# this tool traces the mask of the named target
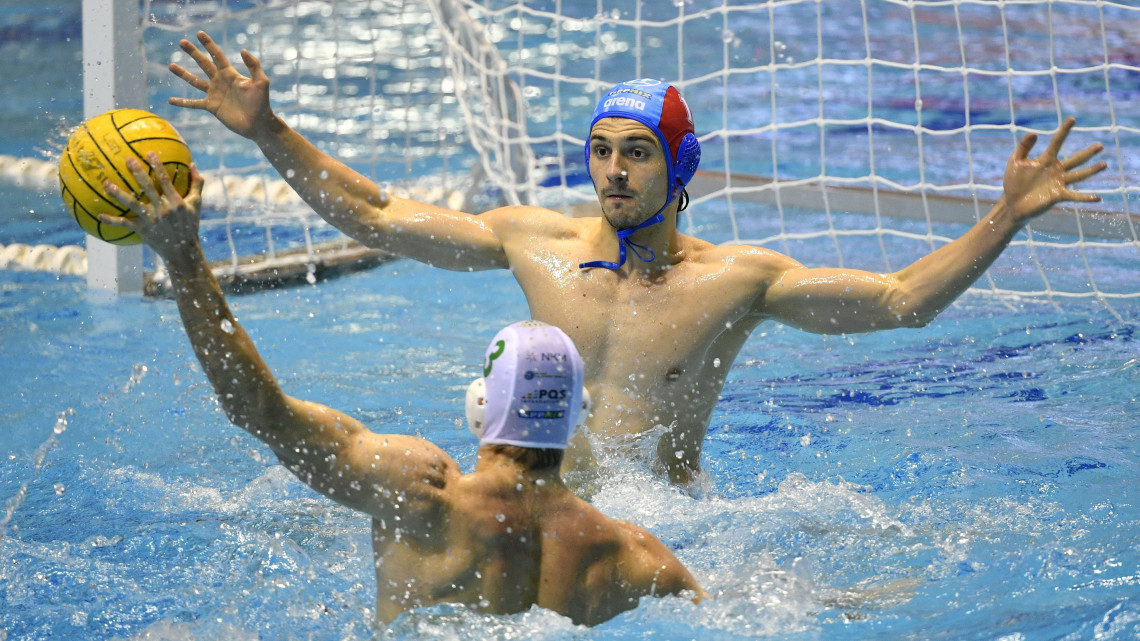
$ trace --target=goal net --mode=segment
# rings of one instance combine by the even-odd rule
[[[145,4],[145,42],[152,106],[181,130],[211,178],[212,225],[237,264],[244,254],[266,254],[340,238],[297,200],[250,143],[230,134],[205,114],[165,106],[168,95],[192,95],[165,67],[172,60],[193,68],[176,43],[200,28],[209,31],[244,72],[237,53],[244,46],[260,57],[271,80],[273,106],[311,141],[393,191],[455,208],[478,211],[504,203],[530,203],[587,215],[597,206],[581,152],[592,107],[609,85],[638,76],[665,79],[679,86],[693,110],[704,155],[680,229],[715,243],[759,243],[809,263],[891,272],[953,238],[982,216],[1000,195],[1004,166],[1019,137],[1037,131],[1038,152],[1066,116],[1078,118],[1065,151],[1103,142],[1109,169],[1078,187],[1103,197],[1095,206],[1057,208],[1024,231],[974,289],[1004,295],[1094,299],[1108,304],[1140,296],[1134,277],[1140,264],[1140,220],[1131,209],[1140,160],[1140,114],[1131,106],[1140,88],[1140,8],[1121,2],[1078,0],[1005,1],[775,0],[766,3],[725,0],[280,0],[152,0]]]

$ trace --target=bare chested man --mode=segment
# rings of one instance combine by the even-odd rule
[[[505,207],[476,216],[389,196],[372,182],[316,148],[274,114],[269,103],[269,80],[254,55],[240,52],[251,77],[242,76],[205,32],[197,33],[205,53],[185,39],[180,44],[206,75],[204,79],[173,63],[172,72],[206,95],[199,99],[171,98],[172,105],[208,110],[233,131],[253,141],[293,187],[325,220],[367,245],[450,270],[509,269],[521,287],[534,318],[562,328],[576,343],[586,363],[586,382],[595,402],[588,426],[593,433],[604,436],[644,432],[660,424],[668,428],[658,442],[658,452],[673,481],[686,481],[698,468],[707,425],[730,366],[749,334],[763,321],[772,320],[814,333],[849,333],[925,325],[975,281],[1028,222],[1061,201],[1095,202],[1098,196],[1074,191],[1068,187],[1105,169],[1104,162],[1087,164],[1102,148],[1094,144],[1063,160],[1057,156],[1074,122],[1067,119],[1040,156],[1029,158],[1037,137],[1027,134],[1012,153],[1004,178],[1004,196],[968,233],[893,274],[879,274],[850,269],[806,268],[793,259],[770,250],[746,246],[718,246],[677,232],[677,215],[700,154],[689,110],[676,89],[651,79],[620,84],[603,97],[595,112],[585,152],[603,216],[575,219],[538,207]],[[589,460],[588,445],[578,438],[568,453],[568,466],[580,466]]]
[[[536,321],[519,322],[500,331],[487,349],[483,373],[469,391],[468,418],[480,441],[475,472],[463,476],[454,460],[430,441],[405,435],[374,433],[350,416],[330,408],[286,395],[229,309],[200,247],[198,232],[202,178],[191,169],[191,190],[183,200],[156,155],[149,160],[158,184],[152,183],[141,164],[128,160],[149,202],[145,204],[107,183],[107,190],[138,217],[106,217],[103,221],[134,229],[166,262],[179,311],[193,347],[229,419],[269,445],[282,463],[308,485],[337,502],[371,516],[378,589],[376,614],[383,623],[412,608],[444,602],[461,604],[488,613],[517,613],[536,605],[559,612],[580,624],[595,625],[637,605],[641,596],[662,596],[689,591],[696,602],[704,595],[692,575],[660,541],[640,527],[608,518],[569,491],[560,476],[563,453],[584,404],[583,362],[571,340],[558,328]]]

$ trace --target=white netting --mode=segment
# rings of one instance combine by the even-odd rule
[[[1064,297],[1133,298],[1139,295],[1127,276],[1138,268],[1140,221],[1131,212],[1140,143],[1140,118],[1128,106],[1140,89],[1140,57],[1136,57],[1140,8],[1119,3],[1078,1],[958,2],[795,0],[764,2],[676,0],[672,2],[436,0],[440,23],[462,24],[464,18],[484,27],[485,41],[476,41],[454,26],[443,31],[450,68],[472,123],[469,130],[485,162],[520,181],[503,189],[532,194],[541,204],[569,206],[594,199],[582,166],[581,150],[589,113],[601,91],[622,80],[648,75],[677,83],[693,108],[704,155],[686,228],[714,241],[767,244],[809,262],[890,271],[953,237],[983,214],[1000,194],[1002,170],[1018,138],[1033,130],[1047,137],[1068,114],[1079,118],[1066,150],[1102,141],[1110,169],[1080,188],[1101,194],[1105,202],[1083,212],[1062,208],[1036,222],[979,284],[994,292]],[[496,123],[513,92],[524,97],[526,121],[511,128]],[[540,161],[529,174],[508,171],[522,146],[534,149]]]
[[[1068,114],[1079,118],[1066,150],[1101,141],[1109,169],[1080,188],[1101,194],[1105,202],[1081,212],[1063,208],[1033,224],[977,285],[994,293],[1104,299],[1140,298],[1133,278],[1140,264],[1140,224],[1131,209],[1140,145],[1140,116],[1131,105],[1140,91],[1140,8],[1119,2],[1076,0],[971,1],[801,0],[746,2],[727,0],[429,0],[152,0],[145,4],[145,41],[152,106],[186,135],[209,178],[216,212],[206,225],[225,238],[235,264],[239,256],[340,238],[294,198],[255,149],[202,114],[165,106],[166,96],[193,94],[165,70],[170,59],[192,67],[175,43],[200,28],[210,31],[235,61],[242,46],[259,55],[272,80],[274,106],[291,124],[321,147],[387,187],[470,211],[513,201],[589,210],[594,197],[582,161],[584,130],[595,101],[608,86],[633,77],[652,76],[677,83],[694,110],[704,158],[681,229],[715,242],[755,242],[783,251],[804,262],[891,271],[957,235],[999,196],[1003,166],[1018,137],[1031,130],[1048,136]]]
[[[396,193],[457,208],[466,206],[473,183],[461,116],[443,70],[431,14],[421,3],[397,0],[343,2],[202,0],[185,2],[150,2],[146,7],[145,43],[151,100],[156,111],[173,122],[191,144],[199,167],[209,168],[204,200],[220,213],[203,221],[204,229],[225,237],[235,268],[241,256],[260,253],[271,258],[280,251],[301,245],[309,249],[320,242],[345,239],[313,214],[258,153],[255,146],[228,132],[206,113],[168,107],[164,102],[169,95],[199,96],[170,74],[166,65],[173,60],[195,71],[197,66],[176,47],[180,37],[196,42],[194,34],[199,28],[210,32],[241,72],[246,73],[237,52],[246,47],[258,56],[272,80],[273,104],[278,113],[313,142]]]

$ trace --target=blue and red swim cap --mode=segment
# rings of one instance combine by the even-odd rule
[[[633,227],[617,231],[619,243],[619,262],[600,260],[581,263],[580,269],[594,268],[617,269],[625,264],[627,246],[646,262],[651,262],[656,258],[653,249],[632,242],[629,237],[638,230],[663,221],[663,212],[680,194],[697,170],[701,155],[700,145],[695,133],[692,113],[678,90],[672,85],[653,79],[644,78],[620,83],[608,91],[601,99],[595,109],[590,126],[590,132],[599,120],[612,117],[632,119],[642,124],[655,133],[667,155],[667,166],[669,191],[665,203],[654,216]],[[588,134],[585,146],[585,160],[588,168],[591,154],[590,136]]]
[[[590,125],[590,131],[600,119],[612,117],[627,118],[641,123],[654,132],[669,156],[668,168],[670,192],[666,205],[673,200],[692,178],[698,167],[701,154],[699,142],[695,135],[692,113],[678,90],[672,85],[653,79],[644,78],[620,83],[608,91],[597,104]],[[588,138],[585,149],[587,166],[590,158],[590,142]]]

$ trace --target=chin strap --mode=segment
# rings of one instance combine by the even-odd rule
[[[579,264],[580,269],[599,267],[614,270],[620,268],[626,261],[626,246],[644,262],[652,262],[655,258],[655,253],[651,248],[637,244],[629,240],[629,236],[640,229],[664,221],[663,213],[659,213],[635,227],[617,231],[617,235],[619,242],[619,262],[615,263],[610,261],[598,260]],[[641,250],[647,252],[648,258],[643,254]]]

